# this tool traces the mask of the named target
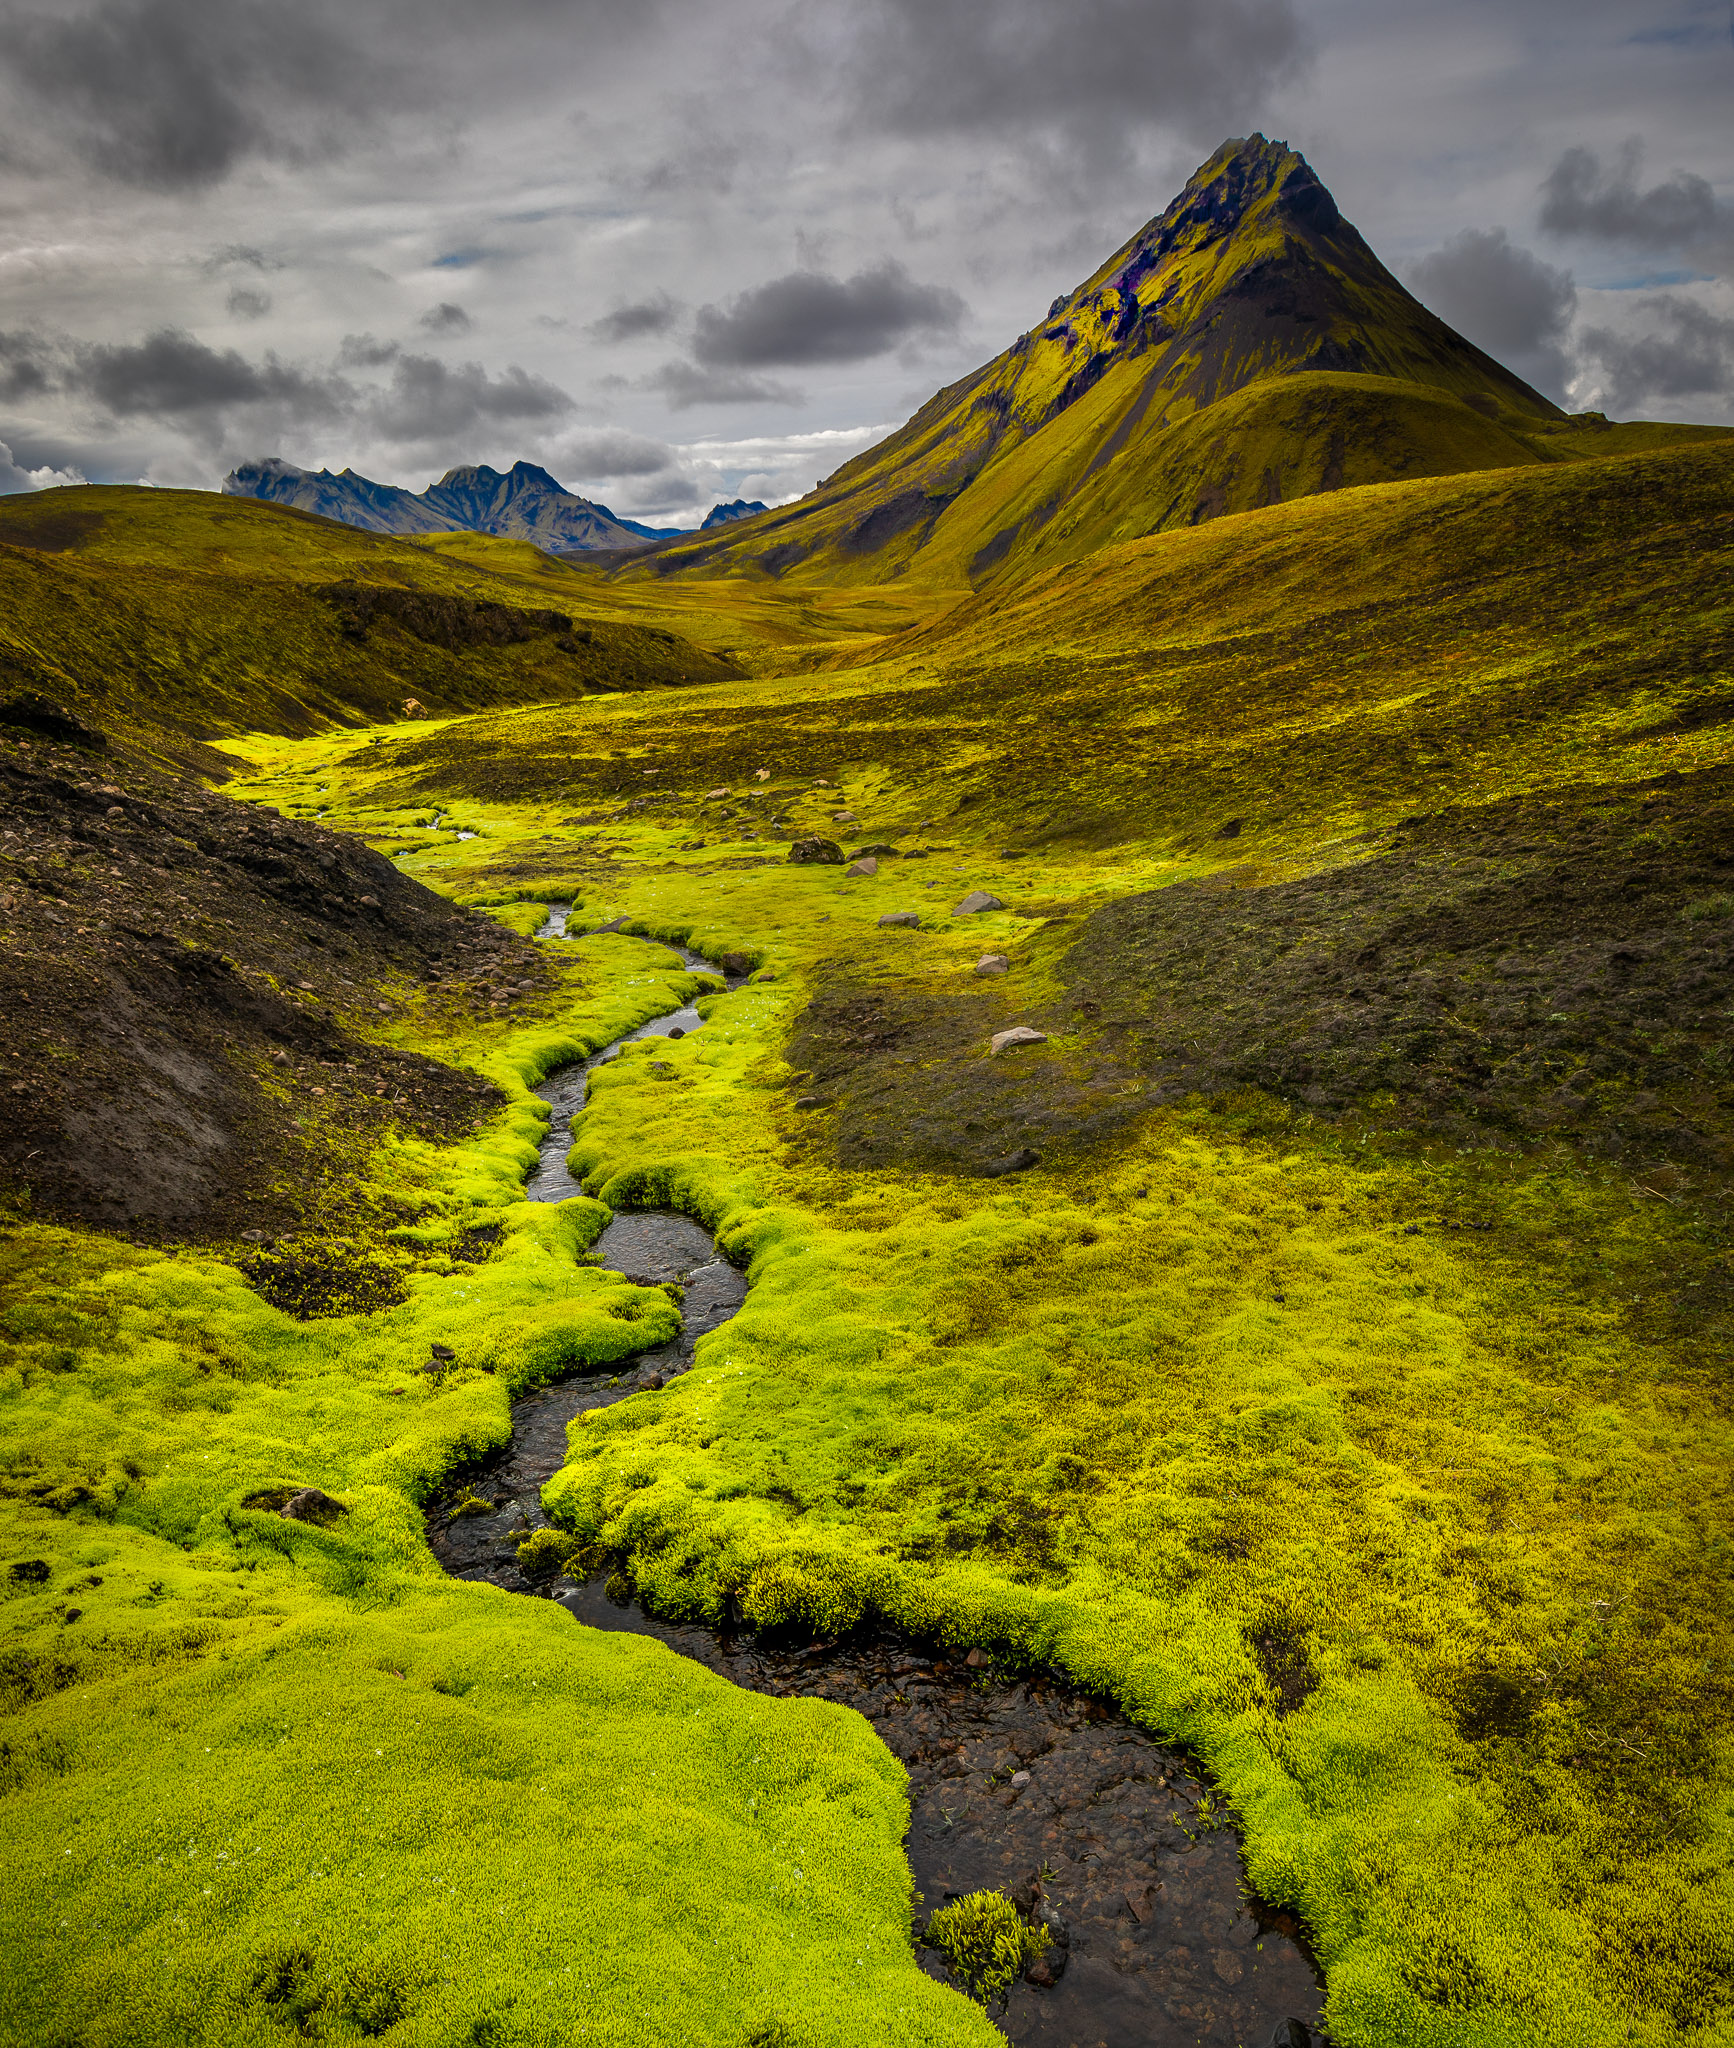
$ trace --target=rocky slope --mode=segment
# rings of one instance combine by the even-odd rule
[[[472,1126],[499,1098],[479,1077],[375,1039],[414,1004],[462,1013],[525,1000],[548,976],[535,946],[405,878],[357,838],[220,797],[159,769],[53,705],[16,700],[0,707],[0,1091],[5,1106],[0,1172],[37,1215],[100,1224],[142,1238],[226,1238],[340,1230],[353,1219],[346,1167],[392,1128],[448,1140]]]

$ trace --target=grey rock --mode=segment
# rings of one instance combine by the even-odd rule
[[[1047,1042],[1047,1035],[1028,1026],[1018,1025],[994,1034],[990,1041],[990,1051],[995,1054],[1005,1051]]]
[[[876,857],[864,857],[857,860],[844,869],[847,876],[868,877],[876,875],[878,871],[878,861]]]
[[[954,908],[953,915],[972,915],[1005,908],[1002,900],[985,891],[975,890],[968,893]]]
[[[316,1488],[306,1488],[296,1493],[279,1511],[279,1517],[322,1526],[328,1526],[347,1511],[343,1504]]]
[[[843,864],[844,857],[841,847],[834,841],[816,836],[794,841],[787,856],[791,864]]]
[[[987,954],[979,960],[974,971],[979,976],[995,976],[1005,974],[1009,968],[1009,957],[1003,954]]]
[[[920,920],[918,912],[900,912],[884,915],[877,920],[880,928],[919,928]]]

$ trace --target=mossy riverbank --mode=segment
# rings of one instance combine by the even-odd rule
[[[164,1256],[18,1219],[9,1555],[51,1570],[10,1586],[27,1864],[14,1896],[35,2023],[117,2040],[187,2039],[181,1995],[144,1958],[202,1923],[186,1969],[238,2040],[303,2032],[529,2043],[558,2023],[611,2039],[991,2040],[984,2019],[911,1962],[895,1774],[858,1721],[808,1704],[748,1700],[540,1610],[432,1577],[413,1501],[502,1430],[511,1386],[657,1342],[667,1303],[579,1263],[603,1204],[681,1207],[752,1271],[752,1295],[684,1377],[582,1422],[546,1503],[579,1555],[625,1568],[661,1612],[847,1627],[865,1617],[1069,1672],[1207,1760],[1246,1831],[1250,1874],[1318,1943],[1334,2037],[1361,2048],[1731,2041],[1726,1087],[1712,1056],[1729,975],[1722,598],[1713,573],[1728,469],[1700,453],[1556,475],[1576,510],[1519,550],[1545,578],[1627,548],[1642,492],[1674,477],[1677,515],[1614,593],[1654,660],[1637,680],[1577,659],[1593,610],[1466,603],[1475,577],[1519,575],[1507,542],[1530,478],[1359,491],[1108,552],[1082,578],[822,666],[685,692],[229,743],[235,796],[361,834],[402,872],[526,935],[554,896],[639,934],[552,942],[534,994],[461,1008],[408,990],[377,1038],[491,1079],[507,1105],[470,1141],[391,1138],[359,1170],[408,1202],[360,1206],[356,1245],[402,1272],[396,1306],[297,1324],[244,1286],[239,1242]],[[573,1153],[587,1199],[535,1216],[515,1193],[540,1121],[525,1080],[698,989],[657,940],[743,955],[751,981],[698,999],[706,1027],[600,1069]],[[1233,619],[1290,602],[1337,622],[1290,749],[1260,643],[1154,659],[1183,591],[1200,607],[1239,563]],[[231,1846],[169,1819],[209,1811],[207,1741],[270,1827],[233,1836],[273,1877],[221,1906],[96,1848],[104,1807],[155,1815],[150,1858]],[[1426,533],[1465,573],[1340,662],[1368,570]],[[349,1503],[332,1530],[304,1530],[242,1503],[294,1479]],[[871,875],[787,861],[793,838],[896,846]],[[370,1844],[357,1800],[389,1758],[403,1832]],[[1118,622],[1086,663],[1054,624],[1095,605]],[[294,1750],[276,1703],[305,1695],[334,1715]],[[436,1762],[402,1728],[420,1684],[443,1733]],[[1569,761],[1543,731],[1543,698],[1586,740]],[[995,1056],[988,1033],[1022,1021],[1047,1042]],[[410,1376],[438,1340],[459,1369]]]

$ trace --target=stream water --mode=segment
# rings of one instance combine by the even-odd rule
[[[1053,1947],[992,2015],[1011,2041],[1051,2048],[1308,2048],[1319,2040],[1320,1981],[1294,1921],[1249,1893],[1236,1835],[1219,1820],[1209,1784],[1184,1752],[1158,1743],[1106,1704],[1048,1673],[1005,1680],[935,1646],[878,1636],[832,1644],[666,1623],[644,1613],[622,1575],[585,1584],[527,1579],[515,1555],[526,1535],[546,1525],[539,1490],[566,1459],[568,1425],[580,1411],[655,1392],[691,1364],[697,1339],[738,1312],[747,1285],[698,1224],[671,1212],[621,1212],[593,1247],[601,1265],[647,1285],[675,1281],[686,1291],[681,1335],[617,1372],[568,1379],[514,1403],[512,1441],[429,1505],[429,1543],[449,1572],[525,1595],[552,1598],[586,1626],[651,1635],[734,1682],[771,1695],[828,1697],[861,1711],[909,1771],[912,1811],[906,1853],[928,1911],[970,1890],[1001,1888],[1051,1928]],[[616,1056],[626,1038],[541,1084],[554,1116],[526,1192],[532,1200],[559,1201],[578,1191],[564,1164],[592,1068]],[[627,1037],[673,1036],[703,1028],[688,1006],[645,1024]],[[563,936],[570,905],[556,905],[538,937]],[[689,968],[727,978],[701,957],[677,948]],[[494,1503],[489,1513],[452,1512],[474,1495]],[[921,1967],[949,1982],[943,1962],[922,1949]]]

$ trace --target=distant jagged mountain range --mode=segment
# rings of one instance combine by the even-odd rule
[[[543,468],[521,461],[503,474],[483,465],[453,468],[421,494],[375,482],[353,472],[306,471],[277,457],[239,465],[224,481],[223,493],[287,505],[361,529],[397,535],[468,530],[529,541],[550,552],[615,551],[681,536],[683,529],[653,527],[619,516],[604,506],[567,491]],[[735,521],[767,508],[738,500],[714,507],[703,522],[706,528]]]
[[[767,574],[817,583],[911,582],[951,588],[988,585],[1156,531],[1339,487],[1615,453],[1605,420],[1572,418],[1425,308],[1385,268],[1299,153],[1259,135],[1222,144],[1171,204],[1000,356],[936,395],[899,430],[796,501],[734,529],[655,543],[621,573]]]

